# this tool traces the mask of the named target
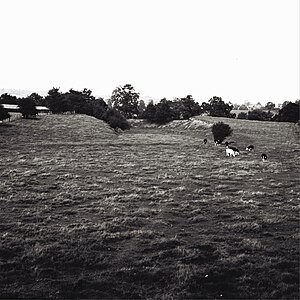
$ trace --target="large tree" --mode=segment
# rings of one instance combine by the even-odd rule
[[[175,102],[177,105],[177,109],[179,114],[179,118],[182,119],[188,119],[193,116],[198,115],[200,114],[202,110],[200,105],[195,101],[191,95],[187,95],[186,97],[179,99],[178,98]]]
[[[67,101],[70,105],[75,113],[87,114],[91,114],[90,113],[89,101],[91,101],[95,99],[92,95],[92,94],[91,90],[85,88],[83,91],[75,91],[77,90],[70,89],[68,93],[65,94],[65,99],[63,100]]]
[[[135,93],[134,87],[129,84],[127,84],[122,87],[120,86],[118,87],[114,90],[110,99],[112,104],[112,107],[116,109],[122,113],[126,118],[132,118],[138,115],[139,111],[138,109],[139,101],[138,103],[139,97],[139,93]]]
[[[62,113],[69,111],[73,110],[72,109],[70,102],[65,96],[65,94],[61,93],[59,90],[59,88],[52,88],[52,89],[48,91],[48,94],[45,99],[47,104],[47,105],[51,111],[51,112],[55,114]]]
[[[42,106],[46,105],[46,103],[45,98],[37,93],[33,93],[31,94],[26,98],[29,98],[33,100],[36,106],[37,105],[44,105]]]
[[[295,123],[299,121],[299,116],[300,104],[290,102],[284,106],[279,112],[279,121],[286,122],[293,122]]]
[[[165,124],[173,120],[173,113],[170,106],[171,101],[169,101],[164,98],[156,105],[156,112],[154,118],[154,122],[158,124]]]
[[[233,108],[233,105],[225,103],[222,99],[221,97],[214,96],[214,97],[210,99],[208,103],[204,103],[203,102],[202,107],[210,116],[221,117],[232,117],[234,116],[230,113]]]

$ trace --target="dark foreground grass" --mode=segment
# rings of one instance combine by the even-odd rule
[[[72,115],[68,116],[46,116],[37,121],[29,120],[17,120],[9,126],[0,126],[1,157],[0,168],[0,298],[87,298],[218,299],[299,299],[299,145],[295,131],[290,124],[232,120],[234,134],[231,138],[241,150],[251,142],[257,147],[254,153],[241,152],[240,158],[226,158],[224,148],[214,146],[209,128],[205,127],[194,130],[182,130],[176,127],[144,129],[136,128],[118,136],[100,121],[89,117]],[[261,150],[268,153],[269,161],[263,163],[260,158]],[[200,143],[205,136],[211,138],[206,146]]]

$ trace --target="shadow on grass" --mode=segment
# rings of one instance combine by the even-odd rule
[[[3,127],[12,127],[16,125],[9,123],[8,123],[0,123],[0,128]]]

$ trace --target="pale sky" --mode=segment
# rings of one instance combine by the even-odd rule
[[[140,93],[141,97],[148,96],[156,99],[182,97],[190,94],[199,102],[206,101],[217,95],[227,102],[242,103],[246,100],[256,103],[294,101],[300,98],[299,53],[299,0],[0,0],[0,89],[23,89],[33,91],[47,91],[53,87],[59,87],[65,92],[71,88],[79,90],[86,88],[91,89],[94,95],[109,96],[116,87],[129,83]]]

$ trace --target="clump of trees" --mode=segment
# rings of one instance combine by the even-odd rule
[[[36,106],[38,105],[47,106],[53,114],[78,113],[89,115],[105,121],[115,130],[120,129],[124,130],[130,128],[130,126],[124,115],[117,108],[110,108],[106,102],[101,98],[95,98],[92,94],[91,90],[85,89],[79,91],[72,89],[65,93],[60,92],[59,88],[53,87],[48,93],[45,98],[36,93],[33,93],[27,97],[23,98],[18,98],[5,93],[0,96],[0,103],[11,104],[18,105],[24,118],[34,117],[37,113]],[[3,112],[3,118],[7,118],[6,117]]]
[[[232,110],[234,106],[232,104],[224,102],[221,97],[213,96],[208,102],[207,104],[206,102],[202,103],[203,112],[204,111],[209,114],[208,115],[216,117],[220,117],[235,118],[236,115],[231,113],[231,109]]]
[[[163,98],[160,102],[155,105],[151,102],[147,105],[145,111],[141,114],[141,118],[146,119],[152,123],[165,124],[173,120],[188,119],[193,116],[200,115],[203,111],[200,105],[195,101],[191,95],[187,95],[186,97],[182,98],[176,98],[172,101]]]
[[[255,109],[248,112],[247,120],[255,120],[268,121],[272,121],[272,119],[274,115],[272,112],[268,111],[267,112],[263,110],[259,109]]]
[[[146,119],[151,122],[159,124],[164,124],[169,122],[173,120],[177,120],[188,119],[194,116],[202,114],[206,114],[211,116],[224,117],[234,118],[236,114],[232,114],[231,111],[233,108],[233,104],[228,104],[223,101],[221,97],[217,97],[215,96],[208,101],[201,104],[195,101],[191,95],[187,95],[186,97],[182,98],[176,98],[172,101],[166,99],[162,99],[158,104],[154,105],[153,102],[150,102],[141,116],[141,118]]]
[[[226,138],[227,137],[231,135],[233,131],[229,125],[222,122],[216,122],[212,127],[212,132],[214,139],[214,141],[218,141],[218,142],[222,143]]]
[[[123,130],[131,128],[124,115],[119,111],[115,108],[110,108],[106,102],[101,98],[95,98],[92,94],[91,90],[85,89],[78,91],[71,89],[66,93],[61,93],[58,88],[54,88],[49,90],[48,94],[45,98],[46,103],[49,108],[54,114],[70,112],[68,113],[79,113],[89,115],[105,121],[113,128],[117,130],[118,128]]]
[[[299,101],[294,102],[296,103],[285,101],[287,102],[284,102],[281,109],[279,109],[278,114],[275,114],[269,110],[268,111],[261,109],[257,109],[249,110],[247,113],[243,112],[239,113],[237,117],[239,119],[244,119],[253,120],[264,121],[291,122],[296,123],[299,121],[299,117],[300,107]],[[268,102],[265,107],[266,108],[272,108],[274,109],[275,104],[271,103],[273,102]]]

